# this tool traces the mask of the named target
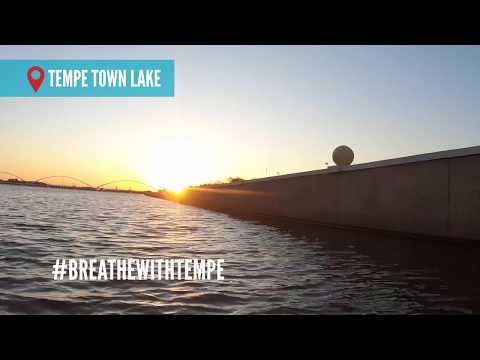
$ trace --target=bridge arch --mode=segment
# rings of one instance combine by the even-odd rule
[[[126,182],[140,184],[154,190],[155,191],[157,191],[157,188],[153,186],[143,182],[137,180],[123,179],[121,180],[117,180],[108,182],[100,185],[95,188],[98,190],[99,190],[105,187],[105,186],[114,184],[119,183]]]
[[[45,177],[35,180],[36,182],[40,182],[46,180],[54,178],[64,178],[72,180],[79,182],[84,185],[91,188],[95,188],[95,186],[93,186],[77,178],[68,176],[64,176],[60,175],[61,176],[54,175],[56,176],[49,176]]]
[[[80,179],[71,176],[63,175],[55,175],[51,176],[46,176],[32,181],[35,182],[41,182],[46,180],[58,178],[62,178],[72,180],[82,184],[88,187],[93,189],[100,190],[104,188],[109,185],[120,183],[133,183],[142,185],[156,192],[159,189],[147,183],[141,181],[129,179],[123,179],[111,181],[102,184],[98,186],[92,185]],[[5,174],[12,177],[16,178],[22,181],[28,181],[13,173],[4,171],[0,171],[0,174]]]
[[[16,175],[13,173],[5,171],[0,171],[0,174],[6,174],[22,181],[26,181],[23,178],[17,175]]]

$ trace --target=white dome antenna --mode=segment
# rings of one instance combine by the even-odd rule
[[[336,148],[333,152],[332,157],[333,160],[336,165],[341,167],[343,166],[347,166],[351,165],[354,159],[354,154],[353,150],[349,147],[345,145],[341,145]]]

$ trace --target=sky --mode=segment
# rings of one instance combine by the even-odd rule
[[[355,164],[429,152],[480,145],[480,46],[0,46],[0,59],[175,59],[175,98],[0,98],[0,171],[8,171],[31,180],[54,175],[69,175],[95,185],[118,179],[135,179],[160,188],[211,182],[237,176],[248,179],[324,168],[326,163],[332,164],[331,153],[337,145],[348,145],[355,151]]]

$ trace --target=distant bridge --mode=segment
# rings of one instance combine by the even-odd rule
[[[93,186],[77,178],[72,177],[68,176],[56,175],[54,176],[47,176],[33,181],[36,182],[41,182],[45,180],[56,178],[63,178],[76,181],[79,182],[88,187],[95,188],[95,186]]]
[[[21,181],[25,181],[24,179],[19,176],[16,175],[10,172],[2,171],[0,171],[0,174],[6,174],[13,177],[14,178],[21,180]]]
[[[107,186],[116,184],[121,183],[129,183],[140,184],[155,191],[159,190],[157,188],[147,183],[140,181],[132,179],[125,179],[109,181],[97,186],[92,185],[78,178],[65,175],[56,175],[43,177],[38,179],[29,181],[13,173],[5,171],[0,171],[0,180],[2,178],[1,174],[5,174],[12,178],[16,179],[23,182],[44,182],[45,180],[56,179],[65,179],[72,180],[76,182],[80,183],[85,186],[97,190],[103,190]]]
[[[111,181],[100,185],[95,188],[98,190],[99,190],[103,188],[105,186],[114,184],[119,183],[125,182],[132,183],[140,184],[149,188],[156,190],[158,190],[158,189],[146,183],[140,181],[134,180],[114,180],[116,181]]]

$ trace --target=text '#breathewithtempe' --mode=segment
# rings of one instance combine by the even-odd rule
[[[84,280],[91,281],[114,280],[198,280],[203,281],[220,280],[224,280],[223,271],[223,267],[224,259],[123,259],[56,259],[56,263],[52,265],[52,274],[54,280]]]

